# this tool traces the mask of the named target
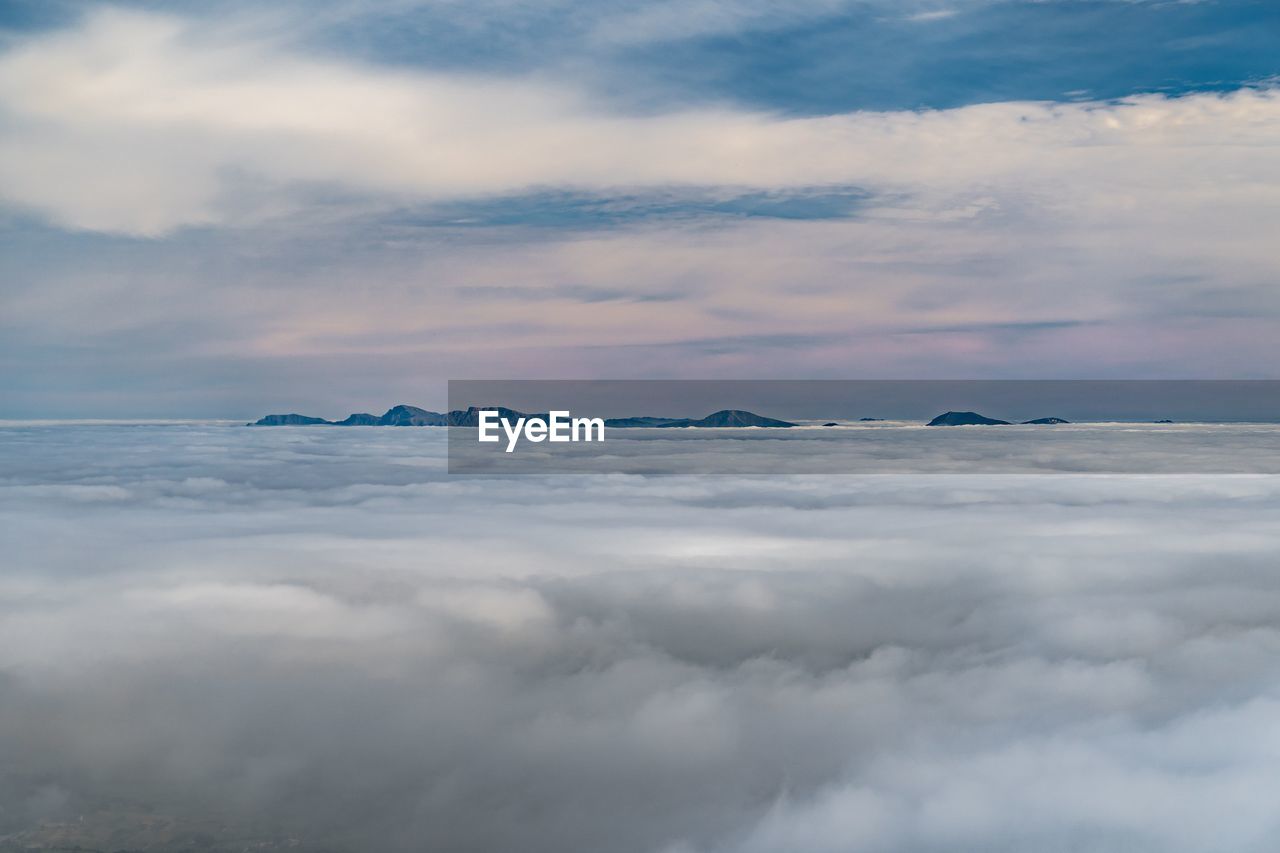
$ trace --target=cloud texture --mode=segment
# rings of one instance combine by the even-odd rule
[[[987,850],[1268,851],[1280,837],[1275,779],[1280,753],[1274,734],[1280,609],[1275,477],[806,477],[445,479],[442,437],[434,430],[254,430],[204,426],[5,427],[0,435],[6,477],[0,490],[10,567],[0,587],[1,833],[54,832],[130,810],[202,827],[219,839],[295,839],[341,849],[689,851]]]
[[[1276,192],[1280,102],[1270,90],[1087,104],[1008,103],[978,105],[943,111],[874,113],[793,118],[730,107],[669,110],[643,116],[618,114],[565,80],[390,69],[298,54],[275,37],[159,14],[110,10],[89,14],[79,26],[31,38],[0,57],[0,104],[11,124],[3,156],[5,197],[69,227],[144,235],[164,234],[184,225],[236,224],[296,210],[317,186],[393,204],[471,195],[503,195],[547,186],[597,190],[671,186],[769,188],[857,185],[880,193],[919,196],[917,215],[972,215],[985,207],[1024,199],[1049,210],[1080,214],[1141,205],[1148,213],[1200,202],[1232,203],[1246,189],[1261,202]]]
[[[6,416],[245,417],[271,406],[334,410],[430,397],[448,376],[553,377],[1268,378],[1276,360],[1277,260],[1270,248],[1280,198],[1280,101],[1268,75],[1274,55],[1252,41],[1270,25],[1258,4],[1061,3],[861,4],[816,2],[778,10],[753,1],[688,4],[363,4],[283,5],[269,14],[235,2],[204,10],[84,3],[40,24],[9,30],[0,50],[0,391]],[[1113,67],[1108,85],[1047,84],[1055,70],[1142,57],[1150,46],[1160,85]],[[1108,60],[1061,51],[1088,42]],[[880,57],[868,66],[844,67],[841,57]],[[1218,67],[1215,57],[1240,57],[1248,68]],[[937,89],[966,79],[963,97]],[[1036,35],[1025,46],[1004,31]]]

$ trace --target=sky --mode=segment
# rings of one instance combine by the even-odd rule
[[[440,409],[449,378],[1276,378],[1280,204],[1280,8],[1265,0],[809,0],[782,4],[760,0],[495,0],[111,3],[10,1],[0,11],[0,417],[253,417],[280,410],[334,416],[407,402]]]
[[[1088,850],[1100,853],[1270,853],[1279,843],[1280,584],[1277,476],[514,477],[500,482],[447,476],[441,431],[67,425],[0,428],[0,531],[7,546],[0,605],[0,835],[22,849],[59,839],[58,848],[352,851],[597,851],[601,853],[1003,853]],[[1151,432],[1140,451],[1168,470],[1185,470],[1184,453]],[[1199,427],[1197,453],[1218,454],[1223,443],[1212,427]],[[995,462],[1021,434],[983,451]]]

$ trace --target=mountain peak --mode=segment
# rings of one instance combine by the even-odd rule
[[[952,426],[975,425],[1009,425],[1010,422],[987,417],[971,411],[949,411],[936,417],[926,425],[931,426]]]

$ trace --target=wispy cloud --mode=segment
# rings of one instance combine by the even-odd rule
[[[905,20],[913,22],[926,22],[942,20],[952,17],[959,13],[957,9],[951,8],[943,8],[917,12],[912,13],[905,16]]]

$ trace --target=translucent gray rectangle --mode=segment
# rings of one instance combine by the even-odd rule
[[[653,475],[742,474],[1280,474],[1280,382],[1272,380],[1216,381],[1118,381],[620,380],[452,380],[449,387],[449,471],[456,474],[619,473]],[[604,440],[548,441],[535,421],[548,421],[554,411],[559,419],[598,418],[604,422]],[[482,410],[506,416],[505,427],[492,415],[484,443],[476,425]]]

